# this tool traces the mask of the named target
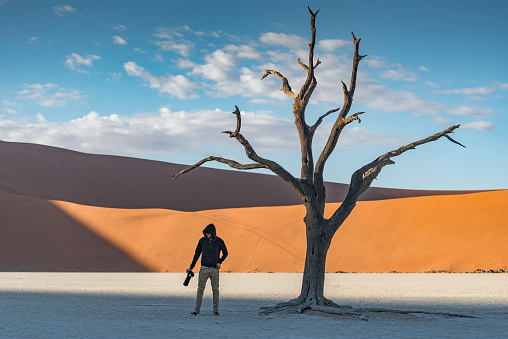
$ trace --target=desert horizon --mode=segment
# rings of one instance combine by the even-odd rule
[[[42,145],[0,142],[0,149],[4,155],[0,162],[0,198],[3,208],[1,212],[0,271],[71,271],[182,272],[188,267],[202,230],[209,223],[215,223],[219,236],[226,241],[230,254],[223,267],[225,272],[302,272],[305,254],[304,207],[296,202],[290,188],[278,178],[266,175],[203,168],[171,182],[170,177],[184,166],[133,158],[82,153]],[[423,191],[374,188],[369,191],[334,237],[327,259],[327,272],[465,272],[506,270],[508,255],[504,245],[508,242],[506,223],[508,216],[508,191]],[[332,199],[327,205],[326,214],[338,207],[347,185],[327,183]],[[220,185],[230,179],[231,185]],[[267,196],[268,204],[261,204]],[[224,208],[219,208],[224,199]]]

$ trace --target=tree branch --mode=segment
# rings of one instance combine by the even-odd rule
[[[300,182],[286,170],[276,162],[263,158],[258,155],[245,137],[240,133],[241,123],[241,115],[240,111],[236,105],[235,107],[235,111],[232,113],[236,115],[237,125],[235,132],[227,131],[222,132],[228,134],[231,138],[235,138],[244,148],[245,151],[248,158],[261,165],[261,167],[253,167],[256,168],[264,168],[268,169],[280,177],[288,183],[292,187],[303,197],[304,195],[303,188]]]
[[[415,148],[420,145],[435,141],[444,136],[451,141],[463,147],[466,147],[452,139],[448,134],[455,132],[453,131],[461,126],[459,125],[453,125],[447,129],[421,140],[416,141],[384,154],[375,159],[375,160],[356,171],[352,175],[348,193],[344,201],[330,219],[331,225],[338,228],[347,217],[354,207],[360,195],[366,190],[381,171],[384,166],[396,163],[391,158],[398,156],[407,151]]]
[[[333,109],[329,111],[320,117],[319,118],[317,121],[311,128],[312,133],[316,132],[315,131],[319,126],[322,122],[324,118],[331,114],[336,112],[340,110],[340,106],[339,108]]]
[[[283,76],[280,72],[272,70],[267,69],[261,79],[263,79],[269,75],[271,74],[275,75],[281,79],[283,84],[283,88],[281,89],[288,97],[293,98],[293,99],[297,97],[297,94],[293,92],[286,77]]]
[[[345,119],[344,120],[344,125],[346,125],[356,120],[359,123],[361,123],[361,121],[358,115],[366,113],[364,112],[358,112],[351,115]]]
[[[365,56],[359,56],[359,44],[361,39],[356,38],[353,32],[351,32],[354,41],[355,49],[352,68],[350,85],[349,90],[346,84],[342,80],[342,84],[344,96],[344,104],[336,120],[328,138],[327,142],[318,159],[314,171],[314,180],[316,184],[316,188],[318,192],[325,193],[324,184],[323,173],[325,165],[328,159],[333,152],[335,148],[343,128],[348,124],[354,120],[361,122],[358,115],[364,113],[362,112],[356,113],[347,118],[352,104],[356,86],[356,82],[359,63]]]
[[[303,63],[299,58],[297,61],[297,64],[301,67],[307,72],[309,71],[309,67]]]
[[[236,132],[231,132],[225,131],[221,133],[226,133],[230,134],[230,137],[236,137],[236,135],[240,133],[241,125],[241,115],[239,110],[237,106],[235,104],[235,111],[232,113],[236,115],[237,125],[235,131]]]
[[[226,164],[233,168],[241,170],[257,169],[262,168],[266,168],[266,166],[257,163],[251,164],[241,164],[233,160],[212,156],[210,156],[185,169],[174,175],[173,174],[172,180],[179,176],[188,172],[200,166],[209,161],[215,161]]]

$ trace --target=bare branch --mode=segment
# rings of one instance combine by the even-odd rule
[[[356,120],[359,123],[361,123],[361,121],[358,115],[366,113],[364,112],[358,112],[351,115],[344,120],[344,125],[346,125]]]
[[[454,130],[460,127],[460,125],[453,125],[447,129],[421,140],[416,141],[384,154],[374,160],[353,173],[348,193],[345,200],[330,219],[332,225],[341,225],[342,221],[345,220],[356,204],[356,202],[360,195],[366,190],[381,171],[384,166],[394,164],[396,163],[390,158],[398,156],[407,151],[415,148],[420,145],[435,141],[444,136],[453,142],[458,144],[463,147],[463,145],[455,141],[448,136],[448,134],[453,133]]]
[[[235,115],[237,119],[237,124],[235,132],[225,131],[222,132],[230,135],[230,137],[235,137],[236,135],[240,133],[241,125],[241,115],[239,110],[237,106],[235,104],[235,111],[231,113],[235,114]]]
[[[314,74],[314,69],[316,66],[314,63],[314,53],[316,38],[316,33],[315,20],[319,10],[314,13],[308,6],[308,10],[311,16],[311,41],[309,44],[309,49],[308,66],[304,67],[305,65],[299,61],[299,65],[303,68],[307,70],[308,74],[306,81],[302,87],[299,95],[305,104],[305,106],[308,101],[313,91],[317,84]],[[316,63],[319,64],[320,62]]]
[[[241,123],[241,115],[240,111],[236,105],[233,113],[236,117],[237,121],[237,127],[235,132],[227,131],[222,132],[228,134],[231,138],[235,138],[243,146],[245,151],[248,158],[261,165],[262,166],[257,168],[264,168],[268,169],[280,177],[288,183],[292,187],[303,197],[303,189],[299,181],[285,169],[277,163],[271,160],[266,159],[259,156],[255,151],[246,138],[240,133]]]
[[[293,99],[297,97],[297,94],[293,92],[286,77],[283,76],[280,72],[272,70],[267,69],[261,79],[263,79],[269,75],[271,74],[275,75],[281,79],[283,84],[283,88],[281,89],[288,97],[293,98]]]
[[[347,90],[347,85],[342,81],[341,81],[343,88],[344,98],[344,102],[347,102],[348,101],[349,93],[348,88]]]
[[[336,112],[340,110],[340,106],[339,108],[333,109],[329,111],[320,117],[319,118],[317,121],[311,128],[312,133],[316,132],[315,131],[319,126],[322,122],[324,118],[331,114]]]
[[[308,72],[309,71],[309,67],[303,63],[299,58],[297,61],[297,63],[298,65],[304,69],[304,70]]]
[[[214,156],[210,156],[187,168],[172,176],[172,180],[179,176],[188,172],[200,166],[209,161],[215,161],[226,164],[233,168],[241,170],[257,169],[262,168],[266,168],[266,166],[257,163],[251,164],[241,164],[237,162],[232,160]]]
[[[359,44],[361,39],[357,39],[353,32],[351,32],[354,41],[355,49],[351,74],[351,79],[349,87],[342,81],[342,84],[344,96],[344,104],[335,122],[326,144],[321,153],[316,163],[314,171],[314,179],[316,183],[318,192],[325,192],[324,186],[323,173],[325,165],[328,159],[333,152],[335,148],[343,128],[348,124],[354,120],[361,122],[358,115],[364,113],[356,113],[347,118],[352,104],[356,86],[356,82],[359,63],[365,56],[359,56]]]
[[[465,146],[460,143],[456,141],[448,135],[446,134],[447,135],[443,135],[452,142],[457,144],[465,148],[467,147]]]

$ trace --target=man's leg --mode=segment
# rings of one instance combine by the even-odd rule
[[[210,275],[212,287],[213,295],[213,311],[214,313],[218,313],[219,305],[219,269],[214,268],[210,269],[212,270]]]
[[[197,295],[196,297],[195,312],[199,313],[201,307],[203,296],[204,291],[208,277],[208,273],[206,268],[201,268],[199,272],[198,282]]]

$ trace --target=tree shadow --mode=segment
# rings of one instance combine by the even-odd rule
[[[315,337],[368,337],[475,337],[471,334],[486,334],[491,330],[499,331],[505,322],[501,314],[497,319],[488,314],[502,311],[500,307],[491,306],[482,310],[483,318],[457,318],[442,316],[431,317],[416,313],[400,314],[390,314],[372,313],[371,321],[365,322],[350,318],[310,311],[298,315],[290,309],[265,316],[258,315],[259,306],[275,302],[269,298],[221,297],[220,317],[212,315],[212,299],[205,293],[201,315],[194,317],[189,315],[195,300],[192,292],[180,296],[169,283],[167,293],[146,294],[142,288],[131,294],[112,291],[39,292],[13,291],[0,291],[0,337],[142,337],[163,338],[174,337],[181,338],[193,336],[198,338],[239,337],[253,338],[266,337],[290,337],[294,338]],[[464,308],[446,307],[446,312],[463,312]],[[408,309],[415,306],[401,303],[392,307]]]

